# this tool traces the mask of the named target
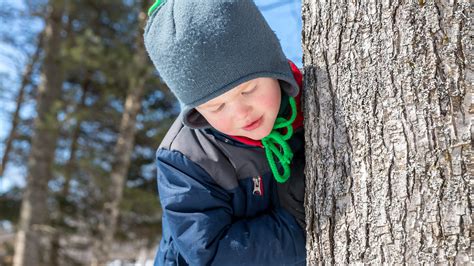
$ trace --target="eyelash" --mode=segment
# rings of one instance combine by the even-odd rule
[[[250,94],[255,91],[257,87],[253,87],[251,90],[242,92],[243,95],[246,95]]]
[[[243,95],[247,95],[253,93],[257,88],[258,87],[253,87],[251,90],[242,92]],[[220,105],[217,109],[216,109],[210,112],[216,113],[220,111],[224,108],[225,104]]]

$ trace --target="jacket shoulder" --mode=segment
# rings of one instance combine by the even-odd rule
[[[168,131],[161,144],[158,150],[164,150],[167,152],[159,154],[157,159],[160,160],[159,156],[166,156],[171,163],[181,164],[177,161],[177,156],[182,155],[189,161],[197,165],[207,172],[210,177],[218,184],[222,187],[229,190],[238,186],[235,170],[233,165],[225,154],[220,148],[214,136],[198,129],[194,129],[184,126],[179,116]],[[234,176],[233,179],[228,177]],[[175,165],[179,168],[181,166]],[[182,167],[186,167],[184,164]]]

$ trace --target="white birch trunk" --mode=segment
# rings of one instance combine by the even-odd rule
[[[303,2],[304,97],[307,163],[306,167],[307,265],[368,263],[378,265],[382,264],[467,263],[470,258],[471,202],[469,188],[472,176],[472,48],[471,9],[469,1],[365,1],[307,0]]]

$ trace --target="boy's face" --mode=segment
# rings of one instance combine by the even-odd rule
[[[233,136],[243,136],[255,140],[259,140],[267,136],[271,131],[279,111],[281,98],[281,92],[278,80],[271,78],[257,78],[241,84],[227,92],[197,107],[196,110],[200,112],[209,123],[214,128],[225,134]]]

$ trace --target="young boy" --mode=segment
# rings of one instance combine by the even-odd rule
[[[251,0],[161,0],[151,7],[144,37],[147,50],[161,77],[180,101],[182,112],[165,137],[157,152],[158,186],[163,213],[163,233],[155,264],[163,265],[305,265],[304,204],[304,144],[299,95],[302,74],[285,56],[275,35]]]

